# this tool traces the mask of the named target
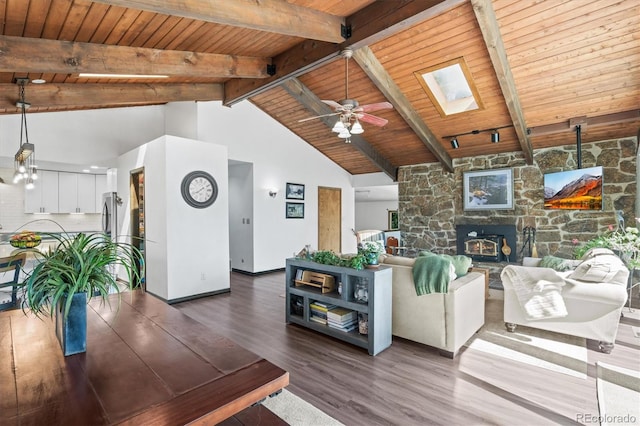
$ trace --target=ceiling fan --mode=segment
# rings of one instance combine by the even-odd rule
[[[364,105],[359,105],[358,101],[354,99],[350,99],[348,93],[348,63],[353,54],[352,49],[345,49],[340,53],[345,59],[345,98],[339,101],[325,100],[321,101],[334,109],[333,113],[321,115],[299,120],[299,122],[303,122],[324,117],[339,115],[339,119],[332,128],[332,131],[338,133],[338,137],[345,139],[349,142],[351,134],[360,134],[364,132],[363,128],[360,121],[381,127],[389,123],[386,119],[369,114],[371,112],[388,109],[393,109],[392,103],[386,102],[382,102]]]

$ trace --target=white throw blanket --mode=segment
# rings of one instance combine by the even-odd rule
[[[528,320],[535,320],[566,317],[568,314],[561,292],[565,282],[562,276],[552,269],[548,268],[532,268],[513,265],[508,265],[502,270],[501,277],[503,282],[508,280],[515,292],[516,296],[526,315]]]

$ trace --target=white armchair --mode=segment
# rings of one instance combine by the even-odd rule
[[[629,272],[622,261],[609,250],[598,249],[597,254],[591,251],[586,254],[574,270],[563,272],[554,272],[563,283],[560,293],[567,315],[533,320],[518,296],[518,268],[525,268],[525,273],[534,277],[541,258],[524,258],[523,267],[506,266],[501,275],[504,291],[504,320],[508,331],[515,331],[516,324],[595,340],[599,342],[600,351],[610,353],[614,345],[621,313],[627,299],[626,288]],[[548,278],[550,270],[546,268],[545,274]],[[540,286],[542,282],[534,283]]]

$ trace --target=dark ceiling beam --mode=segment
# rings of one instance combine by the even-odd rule
[[[496,16],[492,5],[491,0],[471,0],[472,6],[490,56],[497,77],[516,133],[527,164],[533,164],[533,151],[518,93],[507,57]]]
[[[325,104],[301,82],[297,78],[292,78],[283,83],[282,86],[287,92],[309,111],[315,115],[321,115],[330,114],[335,111]],[[397,167],[395,167],[372,146],[365,138],[360,135],[351,135],[351,145],[355,147],[373,163],[389,176],[393,181],[397,181]],[[335,125],[336,117],[322,117],[318,118],[330,129]],[[335,135],[336,143],[346,143]]]
[[[347,47],[358,48],[381,40],[440,13],[445,10],[463,2],[464,0],[407,0],[403,1],[377,1],[362,10],[355,13],[346,19],[347,24],[352,26],[352,34],[350,38],[341,44],[337,44],[307,40],[272,58],[272,62],[275,66],[276,75],[262,80],[248,79],[233,79],[225,82],[225,96],[224,105],[229,106],[268,90],[279,85],[285,80],[302,75],[324,64],[340,57],[340,52]]]
[[[394,106],[394,107],[413,130],[423,143],[436,157],[448,172],[453,172],[453,160],[443,147],[437,138],[414,109],[410,102],[393,80],[375,56],[369,47],[364,47],[354,52],[353,58],[377,87]]]
[[[589,117],[576,117],[562,122],[545,125],[536,126],[528,128],[528,132],[531,137],[540,136],[558,133],[569,132],[575,131],[576,124],[580,124],[583,131],[591,127],[602,125],[608,125],[640,120],[640,109],[627,111],[597,116]]]
[[[468,0],[416,0],[412,1],[377,1],[346,18],[346,25],[351,28],[352,37],[345,42],[341,48],[350,47],[354,50],[376,43],[446,11],[467,1]]]
[[[206,1],[198,0],[93,0],[99,3],[152,12],[208,22],[310,39],[336,43],[342,43],[344,39],[341,35],[341,26],[344,22],[343,18],[316,10],[289,3],[283,0],[210,0]]]
[[[31,84],[25,88],[25,99],[33,107],[44,107],[48,108],[63,107],[93,107],[156,103],[162,103],[184,101],[221,101],[223,94],[223,88],[221,84],[82,84],[54,84],[39,85]],[[7,112],[19,112],[16,103],[19,97],[19,87],[15,84],[0,84],[0,109],[7,109]]]
[[[89,73],[160,75],[192,77],[249,78],[267,78],[267,64],[271,63],[270,58],[264,58],[218,54],[200,53],[86,43],[5,36],[0,36],[0,72],[21,72],[73,74],[82,72]]]

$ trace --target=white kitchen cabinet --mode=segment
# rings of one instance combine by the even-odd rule
[[[96,197],[95,198],[95,213],[101,213],[103,208],[102,203],[102,197],[105,192],[107,192],[107,175],[95,175],[95,189],[96,187],[95,193]]]
[[[58,196],[58,172],[42,170],[38,172],[38,178],[35,182],[35,187],[30,190],[25,190],[25,213],[59,213]]]
[[[59,172],[58,204],[60,213],[96,213],[96,195],[95,176],[90,174],[79,174],[75,173]]]

